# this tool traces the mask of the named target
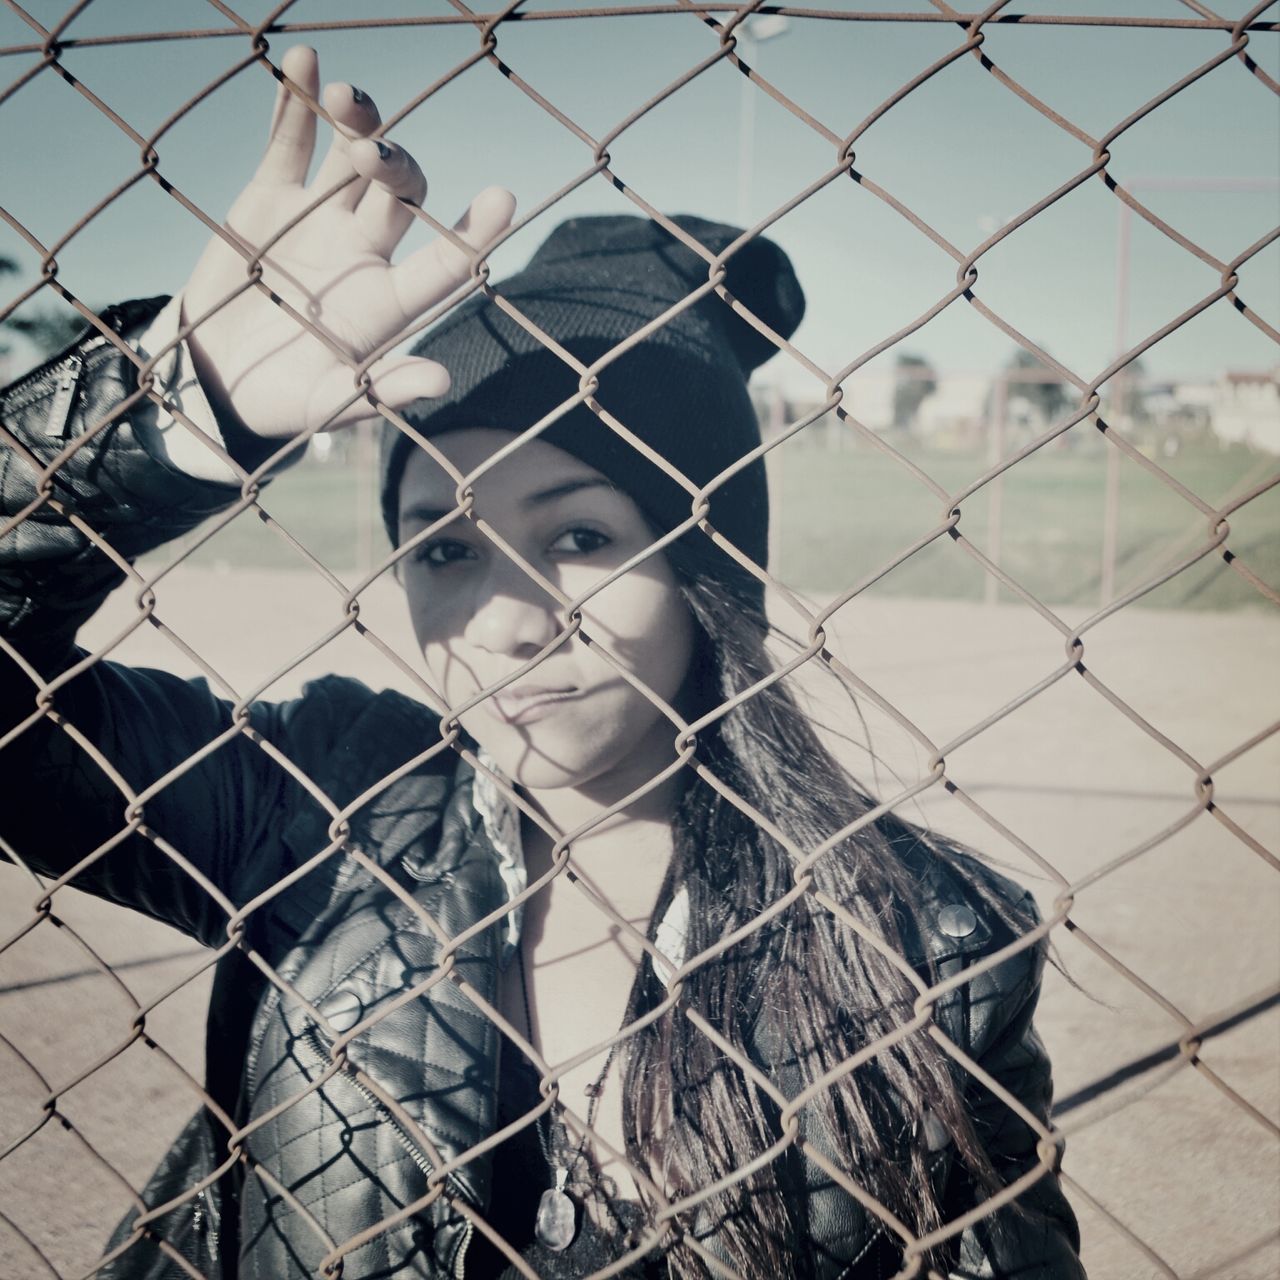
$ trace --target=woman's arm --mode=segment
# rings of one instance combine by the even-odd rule
[[[138,794],[226,730],[230,711],[203,684],[98,662],[57,688],[42,714],[43,689],[86,657],[75,645],[76,631],[126,575],[115,557],[128,561],[194,526],[238,497],[239,486],[198,480],[158,460],[142,444],[155,406],[137,391],[137,366],[128,346],[95,331],[0,395],[4,451],[0,489],[0,603],[0,736],[22,729],[0,753],[6,800],[0,815],[3,852],[48,875],[61,876],[99,849],[104,852],[76,878],[75,885],[145,911],[211,943],[225,940],[223,906],[147,837],[129,834],[128,794]],[[232,857],[265,842],[261,830],[227,831],[231,815],[259,815],[284,796],[285,784],[272,778],[242,738],[197,767],[146,806],[143,819],[225,892],[233,889]],[[122,340],[137,338],[164,300],[113,308],[102,318]],[[50,484],[42,501],[42,475]]]
[[[314,184],[304,185],[314,146],[318,69],[313,51],[293,48],[284,59],[285,74],[264,160],[228,216],[226,231],[238,249],[216,238],[184,290],[184,322],[199,321],[182,352],[193,360],[221,431],[211,450],[219,479],[198,479],[169,444],[188,435],[157,433],[155,398],[138,383],[143,360],[128,349],[158,311],[158,302],[125,305],[104,317],[117,342],[98,332],[6,391],[0,399],[0,737],[0,771],[6,798],[0,813],[0,851],[52,876],[77,869],[76,884],[169,921],[210,943],[225,939],[226,906],[257,890],[285,813],[302,801],[302,789],[254,739],[255,735],[295,759],[323,758],[326,723],[349,724],[351,707],[329,717],[309,713],[306,735],[294,733],[297,707],[254,706],[242,723],[202,683],[98,661],[66,680],[81,658],[74,633],[126,574],[121,564],[193,526],[238,498],[244,474],[299,430],[346,425],[375,413],[352,369],[467,279],[471,255],[510,221],[511,197],[493,190],[479,197],[457,229],[458,245],[440,239],[394,267],[389,260],[426,185],[408,153],[361,137],[379,127],[376,106],[346,85],[329,86],[323,102],[337,129]],[[367,383],[381,402],[398,407],[444,388],[448,375],[430,361],[390,356],[371,362]],[[127,799],[176,770],[178,774],[136,812]],[[336,187],[341,191],[281,236],[280,229]],[[290,313],[306,315],[325,335],[319,339],[299,326]],[[221,745],[188,768],[183,764],[221,739]],[[260,268],[264,289],[244,288]],[[140,822],[167,847],[138,832]]]
[[[1084,1280],[1085,1273],[1079,1258],[1080,1239],[1075,1217],[1054,1172],[1046,1172],[1011,1205],[984,1217],[963,1233],[959,1259],[951,1274],[954,1280]],[[1047,1123],[1052,1097],[1052,1077],[1049,1057],[1033,1024],[1044,964],[1043,945],[1009,963],[1025,966],[1022,980],[1013,991],[1001,992],[999,983],[978,980],[971,995],[971,1015],[978,1065],[1041,1121]],[[1041,1164],[1036,1148],[1038,1134],[1006,1104],[977,1080],[972,1080],[966,1101],[979,1141],[983,1144],[1002,1183],[1006,1186]],[[948,1185],[944,1216],[951,1220],[972,1209],[975,1198],[981,1199],[957,1162]],[[990,1011],[984,1011],[980,1004],[989,985],[991,990]],[[990,1032],[984,1034],[980,1023],[989,1017]],[[1022,906],[1030,915],[1035,911],[1028,898]]]
[[[158,411],[153,400],[137,388],[142,360],[130,346],[167,301],[159,298],[113,306],[99,318],[117,340],[91,328],[74,344],[0,393],[0,634],[46,674],[63,668],[76,632],[125,576],[119,561],[130,561],[188,530],[234,501],[240,490],[229,471],[223,483],[209,483],[161,461],[144,443]],[[117,559],[97,545],[90,531],[111,549]]]

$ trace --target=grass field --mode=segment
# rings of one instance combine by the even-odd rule
[[[942,521],[944,505],[894,459],[870,447],[841,453],[811,446],[786,451],[773,466],[772,483],[780,518],[777,570],[784,581],[814,592],[838,592],[879,569]],[[1107,456],[1102,449],[1072,453],[1051,449],[1024,459],[1002,478],[999,555],[992,546],[992,495],[989,487],[963,502],[958,530],[1040,599],[1057,604],[1097,604],[1101,585]],[[1134,462],[1121,460],[1114,585],[1120,594],[1146,581],[1208,541],[1206,520],[1188,503]],[[987,575],[980,565],[945,535],[896,568],[872,589],[881,595],[981,600]],[[1280,470],[1280,461],[1242,448],[1185,453],[1163,463],[1179,482],[1213,506]],[[1266,602],[1216,554],[1198,563],[1143,600],[1162,607],[1230,608]],[[1232,516],[1229,547],[1256,574],[1271,585],[1280,581],[1280,491],[1272,490]],[[950,494],[959,493],[989,468],[982,455],[915,451],[911,459]]]
[[[774,571],[784,583],[810,593],[839,593],[880,569],[940,523],[944,504],[893,458],[865,444],[833,452],[824,441],[799,438],[768,455],[775,514]],[[1107,455],[1101,446],[1072,452],[1050,447],[1024,460],[1001,479],[998,563],[1046,603],[1089,607],[1100,600]],[[366,566],[386,548],[377,513],[372,451],[351,450],[354,461],[321,463],[310,458],[275,480],[262,497],[263,507],[323,563],[341,574]],[[1114,584],[1121,593],[1147,580],[1207,541],[1205,520],[1190,504],[1135,463],[1121,459]],[[985,571],[945,534],[870,588],[873,595],[964,600],[983,599]],[[1280,470],[1280,460],[1242,448],[1185,451],[1161,463],[1187,489],[1216,506]],[[1159,607],[1234,608],[1265,603],[1257,591],[1215,553],[1142,600]],[[300,565],[298,553],[250,511],[220,531],[195,553],[196,563],[288,568]],[[1280,583],[1280,491],[1278,486],[1231,516],[1230,550],[1254,573],[1270,584]],[[959,493],[988,468],[982,454],[908,448],[910,458],[950,494]],[[962,503],[959,530],[986,554],[994,554],[990,486]],[[158,554],[167,559],[195,539]]]

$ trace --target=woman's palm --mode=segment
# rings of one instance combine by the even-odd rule
[[[375,414],[353,368],[467,280],[473,254],[508,226],[514,203],[508,192],[492,188],[479,195],[455,229],[464,249],[441,237],[396,265],[390,260],[425,193],[425,180],[413,159],[401,149],[363,137],[380,123],[371,100],[343,85],[326,89],[325,107],[341,128],[311,185],[305,185],[315,143],[316,116],[303,97],[283,85],[268,145],[259,169],[228,214],[226,229],[243,248],[243,254],[220,238],[211,241],[184,292],[184,320],[200,322],[189,341],[201,381],[218,410],[234,413],[251,431],[269,438],[346,425]],[[389,355],[376,361],[367,373],[373,396],[394,408],[447,390],[448,373],[431,360]],[[313,50],[295,47],[284,59],[285,74],[310,98],[318,94],[318,68]],[[251,282],[260,269],[264,289]]]

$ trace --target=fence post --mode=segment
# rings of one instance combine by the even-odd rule
[[[356,426],[355,472],[356,476],[356,511],[355,552],[357,576],[362,579],[371,569],[373,561],[373,528],[376,517],[377,505],[376,487],[378,482],[373,435],[377,423],[365,421]]]
[[[767,547],[768,567],[771,574],[776,574],[779,570],[782,551],[782,525],[779,516],[784,507],[781,497],[783,478],[785,444],[769,451],[767,456],[772,462],[769,478],[769,490],[770,516],[768,524],[768,543]],[[780,386],[769,387],[767,439],[776,439],[785,428],[787,413],[785,400]]]
[[[1119,452],[1106,438],[1107,453],[1100,574],[1100,606],[1104,607],[1113,599],[1118,538]],[[1117,232],[1116,291],[1114,348],[1117,358],[1125,349],[1129,295],[1131,236],[1131,213],[1127,204],[1120,202]],[[1114,417],[1121,402],[1126,371],[1122,369],[1112,381],[1108,412]]]
[[[1002,458],[1005,448],[1008,399],[1008,374],[1002,370],[996,381],[992,415],[988,437],[988,465],[995,465]],[[987,555],[992,563],[998,566],[1001,562],[1003,507],[1003,474],[996,476],[986,488],[988,494]],[[984,605],[994,605],[998,600],[999,582],[989,573],[984,576]]]
[[[1120,458],[1119,450],[1108,443],[1105,484],[1099,606],[1104,607],[1111,602],[1115,593],[1115,578],[1118,538],[1118,521]]]

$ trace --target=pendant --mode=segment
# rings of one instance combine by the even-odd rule
[[[576,1206],[565,1190],[568,1178],[568,1169],[556,1169],[555,1186],[542,1192],[535,1223],[535,1234],[538,1241],[548,1249],[559,1252],[570,1246],[576,1235]]]

